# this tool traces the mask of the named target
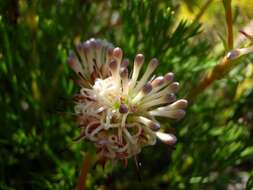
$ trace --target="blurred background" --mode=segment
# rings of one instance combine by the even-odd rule
[[[75,189],[83,161],[88,154],[94,155],[93,145],[88,142],[77,143],[72,140],[79,135],[79,130],[75,123],[72,97],[78,90],[71,79],[74,75],[66,61],[70,51],[80,42],[92,37],[105,39],[122,48],[125,56],[132,60],[136,53],[144,53],[146,61],[155,56],[161,61],[156,74],[164,74],[169,71],[173,71],[182,86],[178,97],[189,97],[191,91],[195,89],[206,72],[216,66],[228,50],[226,41],[227,35],[225,11],[222,0],[160,0],[156,1],[140,0],[104,1],[94,0],[1,0],[0,5],[0,189],[6,190],[49,189],[56,190]],[[212,83],[210,87],[198,94],[189,107],[185,118],[179,122],[164,121],[163,128],[176,134],[179,142],[172,148],[159,142],[154,146],[144,148],[138,159],[142,164],[138,174],[134,160],[130,160],[126,169],[121,162],[106,164],[104,169],[100,166],[94,167],[95,160],[91,160],[90,168],[86,181],[86,189],[112,190],[141,189],[162,190],[166,189],[175,190],[232,190],[253,189],[253,63],[253,56],[249,55],[234,63],[231,69]],[[249,45],[249,41],[239,31],[244,30],[253,35],[253,3],[246,0],[232,0],[234,39],[235,48]]]

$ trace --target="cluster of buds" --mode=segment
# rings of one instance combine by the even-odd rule
[[[179,88],[179,83],[173,81],[173,73],[168,73],[163,76],[154,76],[153,73],[158,65],[158,60],[154,58],[148,64],[145,71],[141,76],[141,69],[144,63],[144,56],[141,54],[137,54],[134,60],[133,70],[130,74],[128,67],[129,63],[128,59],[123,59],[123,51],[119,48],[113,48],[113,45],[104,40],[96,39],[91,39],[78,45],[77,50],[78,55],[72,53],[69,57],[68,61],[69,65],[76,73],[80,77],[75,81],[81,86],[80,93],[74,96],[74,100],[76,101],[75,112],[77,116],[77,122],[81,129],[79,140],[86,139],[91,140],[95,144],[99,158],[104,160],[109,159],[127,160],[129,158],[138,154],[144,146],[155,144],[157,138],[166,143],[172,145],[176,143],[176,137],[172,134],[165,133],[160,131],[160,124],[157,120],[158,117],[165,117],[178,120],[182,118],[185,114],[184,110],[187,105],[187,101],[183,99],[176,100],[175,94]]]

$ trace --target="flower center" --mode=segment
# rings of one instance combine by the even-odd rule
[[[118,109],[120,111],[122,103],[123,104],[124,104],[126,108],[122,108],[123,109],[127,109],[129,106],[130,101],[131,103],[130,97],[129,97],[125,94],[123,94],[121,86],[116,84],[112,77],[110,77],[103,80],[104,79],[97,79],[93,87],[94,93],[96,96],[96,100],[102,105],[106,105],[107,108],[113,108],[116,113]]]

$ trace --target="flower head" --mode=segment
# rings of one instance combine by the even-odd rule
[[[160,117],[165,117],[173,119],[181,119],[185,114],[184,110],[187,105],[187,101],[183,99],[176,100],[175,93],[178,91],[179,83],[173,81],[173,73],[167,73],[166,75],[156,77],[152,74],[158,65],[158,60],[154,58],[149,62],[144,73],[141,76],[141,69],[144,63],[144,56],[141,54],[137,54],[134,60],[133,71],[129,72],[128,67],[129,61],[123,58],[123,53],[121,48],[113,48],[113,45],[103,40],[97,39],[91,39],[83,43],[79,44],[77,48],[78,56],[74,53],[69,56],[68,62],[71,68],[76,72],[79,77],[78,83],[81,87],[80,92],[75,97],[76,102],[75,111],[77,115],[77,122],[81,129],[81,133],[79,139],[87,139],[95,143],[99,157],[102,159],[126,159],[138,154],[144,146],[155,144],[157,138],[170,145],[176,143],[176,137],[172,134],[164,133],[160,131],[160,124],[156,119]]]

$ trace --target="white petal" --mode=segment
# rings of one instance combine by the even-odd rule
[[[156,134],[157,138],[158,138],[165,143],[169,145],[172,145],[176,143],[177,139],[175,136],[176,135],[160,132],[156,132]]]

